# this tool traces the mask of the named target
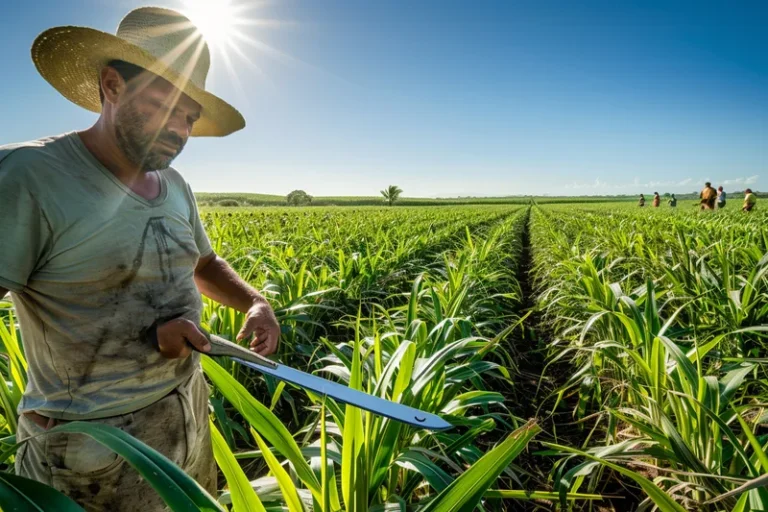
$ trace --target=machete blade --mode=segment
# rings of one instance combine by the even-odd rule
[[[258,371],[309,390],[321,395],[330,397],[339,402],[351,405],[382,416],[416,427],[436,431],[450,429],[452,425],[437,415],[430,413],[402,404],[390,401],[299,370],[280,364],[270,367],[247,361],[237,357],[232,358],[242,364]]]

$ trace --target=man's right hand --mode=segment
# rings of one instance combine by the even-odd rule
[[[158,326],[156,334],[159,351],[163,357],[171,359],[188,357],[192,351],[192,346],[196,349],[202,352],[208,352],[211,348],[210,342],[207,338],[193,322],[182,318],[178,318],[167,322]]]

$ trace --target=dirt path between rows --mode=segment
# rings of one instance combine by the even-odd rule
[[[556,404],[552,393],[565,384],[573,369],[565,360],[547,368],[547,347],[553,340],[554,333],[547,328],[537,304],[534,278],[530,229],[532,213],[529,209],[521,237],[522,249],[517,275],[522,294],[520,316],[528,314],[522,331],[513,341],[519,369],[514,392],[515,399],[511,407],[513,413],[522,419],[536,418],[543,430],[525,452],[517,459],[516,464],[528,472],[527,490],[552,490],[552,483],[549,477],[558,458],[535,453],[546,448],[536,442],[547,441],[581,448],[585,443],[589,434],[589,428],[574,424],[572,413],[576,406],[576,398],[565,397],[553,414],[552,407]],[[632,484],[613,478],[596,491],[604,495],[620,497],[575,506],[575,510],[588,510],[599,512],[636,510],[641,497],[636,487]],[[536,502],[530,501],[505,500],[506,509],[512,511],[559,510],[559,504],[543,501]]]

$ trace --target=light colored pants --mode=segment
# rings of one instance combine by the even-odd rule
[[[87,435],[62,433],[39,436],[21,446],[16,457],[16,474],[50,485],[68,496],[90,512],[151,512],[168,510],[159,496],[125,460]],[[173,392],[157,402],[143,409],[125,415],[89,421],[115,426],[135,437],[160,452],[183,469],[215,498],[217,490],[217,470],[212,451],[208,420],[209,412],[208,405],[209,389],[201,370],[197,370],[191,377]],[[21,440],[45,432],[43,427],[21,414],[16,439]]]

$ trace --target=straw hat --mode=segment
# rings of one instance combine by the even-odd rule
[[[130,12],[122,19],[115,35],[85,27],[67,26],[51,28],[40,34],[34,41],[31,51],[36,68],[45,79],[65,97],[76,104],[96,113],[101,113],[100,91],[100,70],[112,60],[121,60],[144,68],[168,81],[202,106],[201,118],[194,125],[191,136],[225,136],[246,126],[244,118],[234,107],[204,89],[210,63],[210,51],[200,32],[187,17],[173,10],[155,7],[141,7]]]

